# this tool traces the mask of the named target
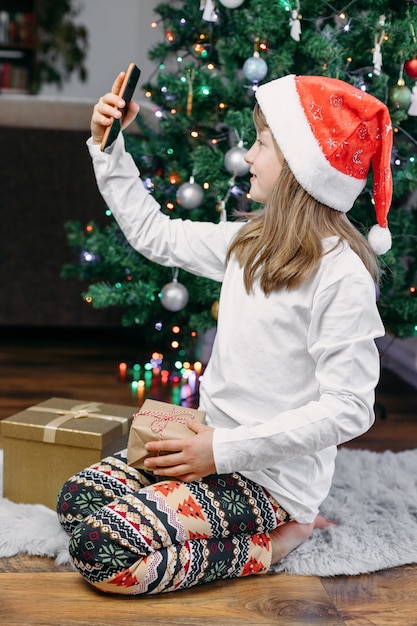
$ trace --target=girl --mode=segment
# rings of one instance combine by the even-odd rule
[[[207,412],[206,425],[190,424],[190,437],[180,441],[160,441],[147,444],[149,451],[165,453],[148,459],[144,473],[128,466],[123,452],[77,474],[63,486],[58,499],[58,515],[71,538],[70,549],[75,565],[91,584],[105,592],[132,594],[167,592],[222,578],[265,572],[327,521],[319,516],[319,508],[331,485],[337,446],[365,432],[373,424],[374,389],[379,377],[379,357],[373,340],[384,332],[376,307],[375,286],[377,266],[372,247],[345,217],[363,187],[372,160],[377,224],[371,231],[372,244],[381,253],[391,245],[386,220],[392,192],[390,165],[392,134],[387,108],[373,97],[341,81],[329,78],[286,76],[259,87],[254,114],[257,138],[245,157],[251,168],[251,198],[265,206],[242,222],[200,223],[169,218],[145,189],[121,135],[105,154],[99,148],[105,130],[124,104],[118,97],[123,72],[94,108],[89,145],[99,189],[133,248],[152,260],[222,282],[217,334],[201,387],[199,407]],[[131,123],[140,108],[131,102],[124,122]],[[175,477],[157,482],[154,475]]]

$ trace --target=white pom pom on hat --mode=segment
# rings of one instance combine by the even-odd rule
[[[368,234],[368,240],[375,253],[378,255],[384,254],[390,250],[392,243],[392,239],[391,234],[388,227],[382,227],[378,224],[375,224],[370,230]]]
[[[276,140],[288,164],[299,183],[314,198],[330,207],[345,213],[350,210],[358,196],[364,188],[371,164],[374,178],[373,195],[377,224],[371,229],[368,239],[376,254],[383,254],[391,248],[391,235],[388,228],[387,217],[392,197],[391,153],[392,149],[392,124],[387,107],[375,97],[341,80],[320,76],[301,76],[289,75],[261,85],[256,92],[257,101]]]

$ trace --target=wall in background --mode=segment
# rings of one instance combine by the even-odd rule
[[[142,68],[142,78],[146,81],[155,69],[155,63],[147,60],[147,52],[152,45],[161,40],[162,32],[160,27],[155,29],[151,28],[151,24],[156,16],[153,10],[157,4],[157,0],[122,0],[118,2],[114,0],[78,0],[78,5],[81,10],[77,21],[85,25],[89,32],[89,38],[90,44],[87,61],[87,65],[89,76],[87,82],[83,83],[75,76],[59,90],[54,86],[43,86],[39,95],[48,96],[54,95],[60,97],[96,99],[109,88],[114,77],[131,62],[135,62]]]
[[[147,60],[147,49],[163,36],[161,28],[152,29],[150,25],[155,16],[152,10],[157,0],[79,0],[83,10],[78,19],[89,29],[90,47],[87,63],[90,78],[85,84],[74,78],[59,91],[54,87],[44,87],[38,96],[8,96],[0,93],[0,205],[2,216],[0,232],[0,327],[115,327],[119,325],[120,312],[116,310],[95,311],[82,300],[81,293],[86,285],[60,278],[61,267],[68,262],[73,262],[73,252],[66,243],[65,221],[78,218],[83,224],[93,219],[99,222],[105,220],[104,202],[98,192],[85,142],[89,135],[89,124],[93,103],[110,87],[114,77],[133,60],[143,68],[143,79],[147,80],[156,67]],[[143,115],[149,115],[149,102],[143,102]]]

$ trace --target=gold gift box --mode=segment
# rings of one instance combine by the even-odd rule
[[[1,421],[0,424],[4,447],[3,496],[15,502],[24,503],[41,503],[55,510],[56,495],[67,479],[80,470],[119,450],[126,448],[129,430],[133,415],[139,408],[62,398],[51,398]]]

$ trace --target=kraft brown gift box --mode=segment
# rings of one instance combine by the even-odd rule
[[[41,503],[55,510],[56,497],[63,483],[74,474],[104,457],[126,447],[128,434],[133,414],[138,411],[137,407],[124,406],[60,398],[51,398],[46,401],[31,407],[0,422],[4,448],[3,496],[17,503]]]
[[[144,469],[144,459],[152,455],[143,447],[147,442],[162,439],[166,440],[171,439],[183,439],[195,434],[187,427],[187,421],[192,419],[203,424],[205,417],[205,412],[203,411],[152,400],[145,400],[139,411],[134,414],[129,436],[127,454],[128,463],[132,466],[140,469]]]

